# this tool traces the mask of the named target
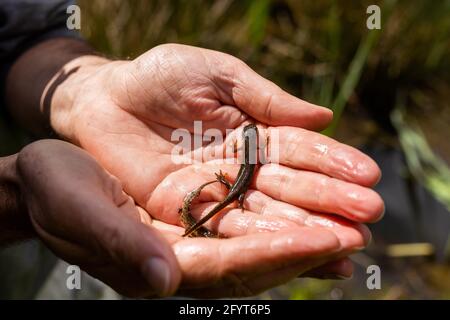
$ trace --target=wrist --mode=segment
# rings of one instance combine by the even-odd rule
[[[33,237],[34,233],[25,204],[22,197],[19,177],[17,171],[17,161],[18,155],[7,156],[9,157],[0,158],[0,246]]]
[[[45,89],[41,103],[41,109],[46,105],[50,112],[50,124],[53,130],[60,136],[65,139],[74,143],[78,141],[75,128],[77,119],[81,111],[79,107],[79,101],[86,98],[90,91],[94,94],[99,93],[92,90],[89,80],[100,70],[102,66],[110,62],[110,60],[94,55],[86,55],[75,58],[64,65],[61,69],[51,80]]]

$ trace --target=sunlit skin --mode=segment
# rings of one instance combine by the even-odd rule
[[[323,277],[331,275],[348,276],[352,275],[352,265],[345,256],[367,245],[371,235],[364,223],[375,222],[381,218],[385,207],[379,195],[370,189],[380,179],[380,170],[374,161],[359,151],[313,131],[323,129],[331,120],[332,114],[328,109],[313,105],[290,95],[253,71],[238,59],[219,52],[179,45],[163,45],[149,51],[132,61],[111,61],[93,56],[82,56],[72,60],[63,67],[65,72],[76,69],[55,91],[51,101],[51,125],[57,133],[86,150],[107,170],[121,181],[124,191],[136,201],[136,206],[127,198],[127,205],[117,206],[112,196],[100,199],[115,209],[98,210],[101,201],[88,192],[84,193],[82,216],[61,232],[59,224],[49,224],[60,237],[83,238],[83,226],[89,226],[91,241],[82,241],[85,251],[71,247],[57,249],[60,256],[75,262],[113,286],[133,295],[153,295],[142,281],[133,282],[124,288],[128,278],[117,269],[121,261],[103,261],[102,270],[91,267],[93,243],[109,245],[105,228],[117,238],[114,244],[130,244],[132,248],[139,246],[139,234],[143,243],[153,241],[148,253],[154,249],[165,258],[171,271],[171,284],[166,294],[175,293],[211,297],[252,295],[301,275]],[[193,131],[193,120],[203,120],[203,129],[214,128],[222,130],[241,127],[250,117],[262,128],[264,136],[277,129],[280,137],[280,163],[260,165],[246,196],[244,216],[238,208],[223,212],[205,225],[212,230],[226,236],[230,239],[181,238],[184,231],[178,212],[186,193],[213,179],[215,172],[224,171],[233,182],[240,165],[217,164],[214,160],[200,164],[184,165],[173,163],[171,153],[177,142],[170,141],[171,132],[178,127]],[[225,197],[227,190],[217,183],[203,189],[197,203],[192,204],[192,214],[198,219]],[[85,180],[84,189],[98,189],[100,183],[78,175],[76,179],[64,179],[69,194],[81,191],[75,182]],[[119,182],[101,172],[104,177],[100,184],[107,195]],[[140,266],[142,256],[137,254],[131,260]],[[67,159],[59,165],[65,166],[72,161]],[[207,145],[195,152],[206,152]],[[143,224],[137,228],[136,216]],[[20,73],[20,66],[12,72]],[[82,161],[78,161],[83,173]]]

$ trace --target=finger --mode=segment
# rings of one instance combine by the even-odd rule
[[[338,180],[321,174],[291,169],[280,165],[271,164],[262,166],[255,176],[254,187],[269,196],[273,199],[311,210],[320,212],[338,214],[357,222],[373,222],[381,219],[384,211],[384,203],[378,194],[372,190],[350,183]],[[238,165],[217,164],[213,162],[190,166],[171,174],[156,188],[146,207],[160,220],[174,224],[179,223],[179,217],[178,210],[181,206],[185,195],[207,181],[213,179],[214,173],[221,169],[226,173],[230,181],[234,180],[239,169]],[[204,189],[197,200],[205,202],[212,201],[221,201],[228,191],[218,184],[213,184]],[[172,202],[164,201],[170,195]],[[289,207],[285,211],[289,216]]]
[[[320,279],[349,279],[352,277],[354,268],[353,262],[348,258],[343,258],[338,260],[329,262],[323,265],[313,269],[301,275],[301,277],[310,277]]]
[[[221,211],[205,223],[203,226],[214,232],[222,237],[234,237],[257,233],[278,231],[282,229],[294,228],[299,227],[297,223],[285,219],[281,219],[275,216],[264,216],[245,210],[244,212],[240,209],[230,207]],[[217,204],[216,202],[206,202],[192,207],[190,212],[195,220],[199,220],[210,212]],[[171,232],[181,236],[185,231],[185,226],[180,227],[162,222],[163,221],[153,220],[152,225],[160,230]]]
[[[247,193],[244,205],[246,208],[261,217],[271,217],[276,218],[278,222],[280,218],[284,220],[292,221],[301,226],[318,227],[322,227],[330,229],[338,237],[342,247],[348,250],[358,250],[367,246],[371,239],[371,235],[370,231],[365,225],[353,222],[334,215],[322,214],[294,206],[284,202],[275,200],[261,192],[251,190]]]
[[[217,214],[204,224],[205,227],[222,237],[234,237],[265,232],[273,232],[284,229],[294,228],[301,226],[315,228],[326,228],[333,232],[339,240],[343,251],[350,253],[360,250],[367,246],[371,239],[371,234],[369,229],[365,225],[352,222],[342,218],[325,214],[310,212],[285,203],[274,200],[257,191],[249,191],[245,204],[246,209],[243,214],[241,209],[231,208],[225,209]],[[191,213],[195,220],[199,220],[208,213],[217,204],[209,202],[200,204],[192,208]],[[154,220],[152,225],[161,230],[171,232],[181,236],[185,230],[184,226],[179,227]]]
[[[245,210],[229,208],[221,211],[205,223],[204,226],[215,233],[223,237],[233,237],[242,236],[255,233],[270,232],[278,231],[282,229],[295,228],[299,226],[295,222],[284,219],[280,219],[274,216],[264,216]],[[218,203],[208,202],[210,203],[203,203],[191,209],[191,213],[195,220],[199,220],[210,212]]]
[[[379,180],[381,176],[381,172],[377,164],[369,157],[355,148],[348,146],[326,136],[310,131],[299,128],[287,127],[267,128],[267,135],[277,138],[269,140],[271,144],[277,144],[270,147],[273,148],[278,148],[279,158],[279,163],[293,168],[309,170],[325,174],[329,176],[366,186],[374,186]]]
[[[233,298],[253,296],[271,288],[284,284],[290,280],[293,279],[306,272],[310,269],[325,263],[329,259],[321,257],[323,258],[307,259],[301,262],[295,263],[286,267],[282,267],[276,270],[273,270],[263,274],[259,274],[252,276],[247,279],[243,279],[240,277],[234,277],[226,281],[221,282],[209,287],[205,291],[205,288],[183,288],[179,291],[183,295],[199,298],[212,298],[231,297]]]
[[[339,214],[350,220],[358,222],[374,222],[380,220],[384,212],[384,204],[380,196],[373,190],[351,183],[346,182],[317,173],[299,170],[295,170],[281,165],[270,164],[262,166],[257,173],[254,185],[256,189],[277,200],[301,207],[316,211]]]
[[[371,236],[369,229],[364,225],[351,222],[341,218],[318,213],[314,214],[285,203],[272,200],[268,197],[256,191],[251,191],[245,203],[247,209],[243,213],[241,209],[233,208],[224,209],[204,224],[206,228],[223,237],[236,237],[256,233],[269,232],[273,232],[284,229],[295,228],[299,226],[305,226],[313,228],[326,228],[333,232],[339,240],[342,249],[349,253],[362,249],[369,243]],[[199,220],[210,212],[217,203],[203,203],[191,209],[191,213],[195,220]]]
[[[334,234],[324,229],[299,228],[292,230],[285,230],[272,233],[247,235],[249,236],[226,239],[205,239],[191,238],[175,243],[174,249],[183,273],[184,287],[201,287],[207,284],[220,281],[233,282],[236,276],[241,280],[294,264],[304,260],[322,257],[334,254],[340,249],[340,243]]]
[[[318,172],[343,180],[370,187],[375,185],[381,179],[381,172],[377,164],[369,157],[360,151],[350,146],[338,142],[328,137],[315,132],[293,127],[270,127],[266,128],[262,125],[258,125],[260,148],[264,149],[270,162],[277,163],[293,168]],[[228,134],[223,144],[214,143],[194,152],[196,159],[210,160],[224,158],[235,157],[235,152],[233,146],[242,142],[242,131],[240,127]]]
[[[215,55],[209,56],[213,80],[217,87],[222,100],[227,104],[234,104],[252,117],[264,123],[272,125],[283,125],[296,126],[312,130],[320,130],[325,128],[332,120],[332,111],[326,108],[315,105],[290,95],[272,82],[262,77],[241,61],[231,56],[220,53],[216,53]]]

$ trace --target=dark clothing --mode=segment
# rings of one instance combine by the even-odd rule
[[[66,27],[66,21],[69,16],[66,12],[68,6],[75,4],[75,0],[0,0],[0,99],[0,109],[4,102],[3,98],[6,76],[10,67],[20,54],[35,44],[39,42],[50,38],[63,36],[66,37],[79,37],[78,31],[70,30]]]
[[[66,13],[67,7],[74,4],[75,0],[0,0],[0,61],[3,63],[8,60],[12,60],[26,48],[39,41],[45,38],[60,36],[78,36],[77,32],[69,30],[66,26],[66,21],[69,15]]]

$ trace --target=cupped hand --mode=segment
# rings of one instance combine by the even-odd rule
[[[304,204],[310,209],[341,214],[346,203],[358,202],[350,205],[354,210],[343,215],[364,222],[377,220],[381,214],[383,203],[377,195],[368,189],[359,186],[369,187],[374,185],[380,177],[380,169],[371,159],[355,149],[308,130],[323,129],[333,117],[328,109],[310,104],[288,94],[271,82],[261,77],[238,59],[224,53],[182,45],[161,45],[132,61],[99,62],[73,73],[62,87],[56,90],[52,103],[52,125],[58,133],[87,150],[109,171],[121,180],[126,191],[146,210],[154,190],[168,175],[186,166],[173,161],[172,153],[178,142],[170,139],[174,130],[183,128],[193,132],[194,121],[202,121],[203,130],[213,128],[225,133],[225,129],[234,129],[240,126],[250,117],[265,125],[269,134],[272,128],[279,130],[279,164],[260,173],[279,180],[287,174],[290,178],[289,183],[296,186],[297,193],[294,197],[278,199],[296,205]],[[336,195],[336,191],[344,197],[325,197],[320,195]],[[262,183],[255,188],[267,188]]]
[[[321,278],[339,278],[352,276],[352,264],[346,257],[350,254],[365,247],[370,240],[370,232],[365,225],[334,215],[325,214],[293,205],[277,199],[281,193],[286,197],[293,197],[301,190],[290,184],[290,172],[275,172],[271,165],[262,167],[248,193],[244,203],[245,211],[229,206],[204,225],[225,239],[191,239],[181,238],[184,229],[177,211],[186,193],[211,180],[215,172],[224,171],[231,180],[235,179],[239,166],[211,162],[188,166],[167,176],[154,191],[148,207],[158,221],[153,222],[154,227],[171,233],[170,241],[174,243],[179,261],[187,261],[181,265],[182,277],[182,292],[193,296],[208,297],[252,295],[271,287],[281,284],[297,276],[311,276]],[[209,212],[229,191],[218,183],[207,186],[191,206],[191,213],[198,220]],[[346,204],[342,212],[350,212],[355,202]],[[308,197],[300,197],[298,201],[307,203]],[[282,179],[283,183],[273,183],[275,179]],[[255,189],[259,184],[264,192]],[[367,219],[366,215],[361,215],[361,220]],[[324,194],[325,199],[332,194]]]
[[[230,239],[181,238],[179,234],[183,228],[151,219],[143,209],[135,205],[131,197],[124,193],[118,180],[103,169],[84,151],[70,144],[54,140],[42,140],[26,147],[19,154],[17,165],[19,179],[32,225],[40,238],[53,252],[70,263],[76,264],[92,275],[107,283],[120,293],[135,297],[152,297],[176,293],[191,296],[215,297],[252,295],[342,256],[342,243],[334,233],[324,228],[309,228],[294,224],[275,225],[271,233],[257,234],[248,228],[242,229],[234,227],[232,214],[223,219],[222,232],[241,236]],[[348,274],[352,269],[344,259],[336,263],[315,270],[322,273]],[[271,219],[263,216],[261,221]]]

